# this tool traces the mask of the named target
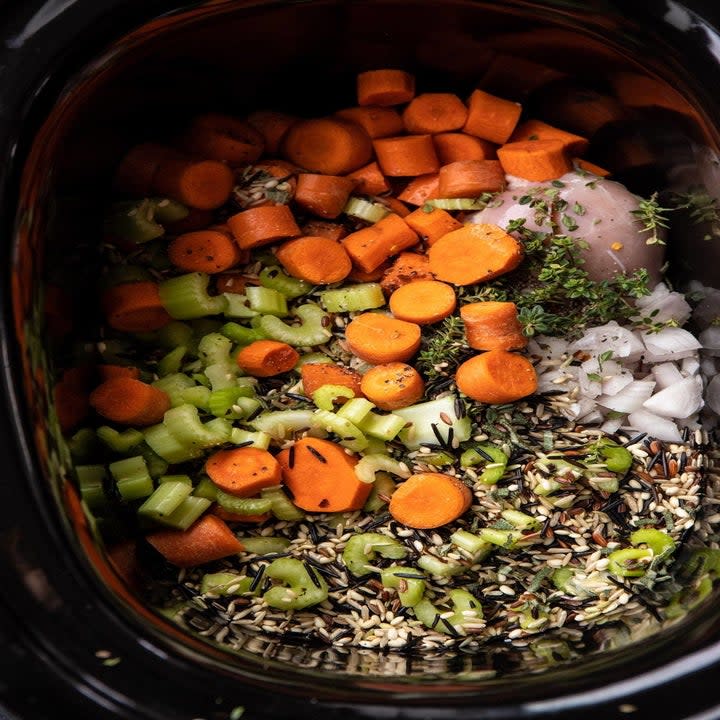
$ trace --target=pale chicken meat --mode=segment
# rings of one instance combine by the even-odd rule
[[[553,182],[533,183],[517,178],[508,177],[508,189],[494,197],[488,207],[472,215],[471,222],[495,224],[516,234],[511,228],[522,218],[526,229],[536,231],[549,232],[555,223],[556,231],[569,235],[588,245],[580,250],[585,269],[592,280],[598,281],[608,279],[619,273],[630,273],[641,268],[647,269],[651,288],[659,281],[665,253],[663,243],[649,242],[652,236],[636,213],[641,199],[620,183],[583,173],[571,172]]]

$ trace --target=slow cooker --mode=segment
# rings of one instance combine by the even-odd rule
[[[531,70],[521,76],[497,62],[491,80],[519,101],[542,104],[547,79],[565,77],[606,91],[613,72],[628,71],[644,78],[643,91],[619,98],[632,112],[632,122],[597,131],[598,154],[613,161],[616,176],[637,192],[651,191],[658,178],[704,185],[711,196],[720,194],[714,154],[720,149],[720,16],[713,2],[615,2],[428,0],[217,0],[181,3],[164,0],[28,1],[0,7],[2,97],[0,101],[0,200],[2,211],[2,475],[0,628],[5,651],[0,656],[0,715],[40,720],[62,713],[78,718],[373,718],[704,718],[720,717],[720,625],[714,592],[681,620],[630,643],[612,636],[571,661],[532,667],[521,654],[493,647],[479,659],[453,655],[438,662],[393,657],[392,653],[333,654],[295,644],[280,647],[259,641],[233,654],[176,625],[144,605],[112,570],[78,505],[68,458],[51,413],[53,349],[66,332],[59,309],[43,301],[48,283],[75,289],[74,318],[82,319],[100,238],[100,209],[106,201],[107,181],[123,149],[138,138],[172,132],[179,117],[210,106],[242,111],[280,101],[282,108],[308,107],[319,113],[343,101],[327,89],[350,86],[347,80],[370,65],[399,66],[450,85],[468,86],[502,53],[523,59]],[[677,282],[720,287],[718,244],[690,226],[668,245]],[[631,155],[624,142],[640,134],[648,153]]]

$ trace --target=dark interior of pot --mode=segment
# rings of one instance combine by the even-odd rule
[[[331,629],[324,642],[307,643],[304,630],[263,630],[258,618],[220,604],[187,590],[184,613],[175,613],[163,595],[176,576],[159,569],[153,592],[127,585],[104,551],[115,541],[78,501],[71,439],[84,422],[69,420],[54,408],[54,385],[71,369],[97,360],[100,309],[91,292],[101,261],[103,214],[112,193],[110,179],[121,157],[134,143],[170,139],[196,112],[217,111],[239,116],[264,107],[310,117],[354,105],[357,72],[391,66],[413,72],[422,91],[454,92],[465,98],[476,87],[522,104],[524,114],[591,139],[586,159],[604,168],[636,194],[694,193],[696,204],[674,212],[667,242],[669,277],[675,288],[706,292],[720,285],[720,219],[713,203],[720,190],[715,153],[719,145],[720,111],[707,83],[702,85],[686,53],[692,44],[701,49],[713,40],[689,16],[677,18],[685,33],[657,35],[652,20],[640,25],[597,3],[472,2],[468,0],[348,2],[321,0],[301,3],[210,3],[154,20],[121,39],[76,76],[63,93],[37,137],[25,168],[18,221],[14,297],[18,338],[24,363],[25,390],[38,459],[67,524],[68,551],[86,557],[100,584],[109,583],[118,612],[159,643],[178,624],[190,659],[241,669],[268,667],[295,682],[309,670],[319,677],[353,676],[372,689],[445,683],[450,694],[509,684],[538,687],[543,678],[586,679],[600,668],[632,665],[637,672],[709,640],[717,629],[712,588],[720,567],[705,550],[718,548],[716,504],[720,489],[710,464],[715,453],[713,408],[703,410],[708,435],[698,431],[695,450],[707,464],[695,480],[698,506],[667,501],[668,521],[683,524],[671,579],[642,593],[619,578],[616,593],[605,596],[594,617],[586,611],[588,597],[575,597],[575,609],[553,627],[523,623],[500,637],[491,631],[420,647],[363,641],[367,634]],[[497,579],[487,607],[503,603],[504,581]],[[623,523],[622,513],[606,497],[607,522]],[[358,623],[368,630],[367,617],[357,608]]]

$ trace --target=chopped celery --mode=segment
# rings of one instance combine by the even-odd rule
[[[359,429],[366,434],[384,441],[389,441],[395,438],[405,426],[407,421],[398,414],[392,413],[382,414],[370,411],[359,424]]]
[[[350,217],[362,220],[369,223],[376,223],[391,212],[388,207],[381,203],[375,202],[359,197],[351,196],[344,207],[342,212]]]
[[[181,474],[174,474],[172,475],[163,475],[157,478],[158,485],[168,482],[181,482],[191,486],[192,490],[192,480],[189,475]]]
[[[424,598],[413,608],[416,618],[426,626],[442,634],[461,635],[465,634],[464,625],[471,623],[476,623],[484,617],[481,605],[478,599],[468,591],[463,589],[454,589],[449,591],[448,598],[452,606],[452,611],[441,611],[428,599]]]
[[[393,413],[405,419],[411,425],[400,431],[398,438],[410,449],[417,449],[421,444],[438,445],[440,437],[446,444],[452,429],[453,444],[466,441],[471,437],[471,420],[466,414],[459,418],[456,414],[456,407],[459,400],[456,396],[451,394],[438,399],[417,404],[404,408],[394,410]]]
[[[629,538],[632,545],[636,546],[645,545],[651,549],[655,556],[667,556],[675,549],[675,542],[673,538],[665,532],[652,528],[643,528],[633,532]]]
[[[540,528],[541,524],[538,518],[514,509],[509,509],[501,511],[501,516],[512,525],[519,530],[536,530]]]
[[[221,332],[234,342],[241,346],[245,346],[250,344],[265,337],[258,329],[246,327],[235,322],[227,322],[221,327]]]
[[[153,449],[148,446],[146,442],[144,442],[137,448],[144,459],[150,476],[154,479],[161,477],[167,472],[168,462],[158,455]]]
[[[270,511],[272,504],[271,500],[267,498],[258,498],[240,497],[230,494],[218,489],[216,495],[216,501],[222,508],[230,512],[240,515],[261,515]]]
[[[241,419],[249,414],[245,412],[245,407],[236,403],[240,399],[250,400],[254,395],[254,391],[252,387],[246,386],[236,386],[214,390],[209,393],[207,407],[210,413],[217,417],[227,417],[231,419]],[[254,404],[252,409],[256,409],[259,405],[259,401],[253,399]]]
[[[389,500],[396,488],[396,484],[389,474],[381,471],[375,474],[375,479],[372,486],[371,491],[363,507],[366,512],[374,513],[380,510],[387,505]]]
[[[157,373],[162,377],[179,372],[182,367],[182,363],[187,353],[188,348],[183,345],[179,345],[164,355],[157,363]]]
[[[201,497],[214,502],[217,498],[218,489],[217,487],[208,476],[202,476],[193,490],[193,495],[197,497]]]
[[[268,433],[261,431],[254,432],[242,429],[237,427],[233,427],[231,433],[230,442],[235,445],[246,445],[266,449],[270,446],[271,437]]]
[[[287,299],[285,295],[278,291],[268,287],[258,286],[248,286],[246,289],[246,295],[248,299],[250,309],[263,315],[267,315],[279,317],[284,317],[288,315]]]
[[[101,465],[76,465],[75,470],[78,481],[81,497],[90,509],[95,511],[103,507],[107,504],[107,498],[104,491],[104,483],[107,475],[105,466]]]
[[[182,481],[166,481],[157,487],[138,509],[138,514],[155,521],[161,521],[172,514],[190,494],[192,490],[192,486]]]
[[[289,299],[293,299],[309,293],[313,288],[312,284],[300,279],[289,276],[282,269],[276,265],[271,265],[263,268],[260,272],[258,278],[262,286],[279,292]]]
[[[96,432],[99,439],[110,449],[120,454],[125,454],[131,451],[144,441],[143,433],[138,430],[131,428],[119,431],[109,426],[104,425],[97,428]]]
[[[223,296],[226,300],[226,306],[223,312],[224,316],[230,318],[241,319],[254,318],[259,312],[250,308],[249,300],[246,294],[236,293],[223,293]]]
[[[374,483],[377,472],[384,471],[392,473],[403,478],[408,478],[411,474],[409,469],[406,464],[395,459],[387,455],[373,454],[364,454],[355,466],[354,470],[357,477],[364,483]]]
[[[210,276],[206,273],[194,272],[181,275],[162,281],[159,285],[160,300],[170,316],[179,320],[198,318],[223,313],[227,305],[227,299],[223,296],[209,296],[208,291]]]
[[[290,541],[286,538],[275,536],[251,536],[249,537],[243,537],[239,538],[246,551],[260,555],[278,554],[286,551],[290,545]]]
[[[508,457],[498,446],[492,443],[483,443],[466,450],[462,453],[460,460],[461,467],[473,467],[480,464],[484,466],[482,471],[478,478],[480,482],[489,485],[497,484],[504,474],[508,463]]]
[[[184,404],[186,402],[183,397],[183,391],[189,388],[195,387],[196,383],[192,378],[183,373],[173,373],[154,381],[152,385],[162,390],[169,396],[172,407]]]
[[[261,498],[270,500],[271,504],[270,511],[274,517],[280,520],[291,521],[301,520],[305,517],[305,513],[293,503],[283,489],[280,486],[264,488],[260,491]]]
[[[145,243],[164,235],[165,229],[155,218],[155,203],[148,199],[143,199],[139,201],[124,201],[113,204],[105,217],[104,226],[105,231],[108,237],[136,243]]]
[[[653,551],[648,547],[646,548],[625,548],[611,552],[608,556],[608,572],[618,577],[641,577],[646,573],[650,561],[653,557]]]
[[[189,404],[194,406],[201,410],[208,411],[211,392],[210,388],[203,385],[196,385],[183,390],[180,394],[182,402],[177,404]]]
[[[329,433],[335,433],[339,438],[339,443],[351,450],[356,451],[360,451],[367,447],[368,443],[367,439],[362,431],[356,426],[348,420],[332,412],[319,409],[313,413],[313,426],[324,430]]]
[[[142,456],[133,456],[109,464],[109,471],[115,481],[118,492],[123,500],[129,501],[149,496],[154,491],[153,482],[148,470],[145,460]]]
[[[211,505],[211,501],[205,498],[191,495],[182,501],[178,507],[169,515],[161,519],[162,524],[178,529],[183,530],[188,529]]]
[[[154,205],[154,215],[156,220],[161,223],[172,223],[183,219],[188,216],[189,212],[188,208],[184,205],[174,200],[167,198],[150,198],[150,202]]]
[[[178,320],[174,320],[156,331],[155,338],[159,345],[165,348],[172,349],[179,346],[192,347],[193,343],[193,329],[187,324]]]
[[[280,410],[264,412],[252,419],[250,423],[255,429],[267,433],[271,438],[278,439],[284,439],[290,436],[293,432],[310,429],[314,424],[314,411],[310,410]]]
[[[385,558],[392,559],[403,559],[407,554],[407,548],[398,540],[385,534],[374,532],[354,534],[347,542],[342,554],[342,559],[349,572],[356,577],[375,571],[372,562],[378,554]]]
[[[189,448],[195,448],[206,449],[229,441],[231,433],[231,424],[220,417],[203,424],[199,417],[198,409],[194,406],[186,404],[171,409],[166,412],[163,423],[176,439]]]
[[[425,579],[423,573],[415,568],[396,565],[392,566],[382,570],[381,575],[381,581],[384,587],[397,589],[399,598],[401,603],[404,607],[412,607],[422,600],[425,589]]]
[[[265,571],[265,577],[281,582],[267,590],[263,595],[264,600],[272,607],[283,609],[301,609],[320,603],[328,597],[328,586],[322,576],[310,566],[306,566],[303,562],[294,558],[286,557],[276,559],[268,565]]]
[[[472,556],[474,560],[482,560],[489,554],[494,547],[492,543],[476,534],[470,532],[466,530],[460,529],[452,533],[449,538],[452,543]]]
[[[202,336],[198,343],[198,356],[204,368],[214,364],[226,362],[229,360],[232,348],[232,342],[230,338],[219,332],[211,332]]]
[[[421,454],[421,459],[424,464],[428,464],[437,467],[441,467],[453,464],[455,460],[455,456],[445,451],[437,451],[433,452],[425,453]]]
[[[311,363],[333,363],[333,360],[326,354],[319,352],[309,352],[301,355],[294,369],[298,372],[304,364]]]
[[[424,203],[432,208],[437,208],[447,210],[482,210],[487,206],[487,202],[479,198],[439,198],[435,199],[428,199]]]
[[[386,303],[385,296],[379,283],[370,282],[346,286],[342,288],[326,290],[320,293],[320,301],[326,311],[336,313],[368,310],[383,307]]]
[[[423,570],[429,574],[438,577],[451,577],[461,573],[466,569],[463,565],[456,563],[446,561],[434,555],[426,554],[422,554],[416,561],[418,566]]]
[[[337,411],[337,415],[348,420],[352,423],[358,426],[366,418],[368,413],[376,406],[366,398],[358,397],[350,399],[341,406]]]
[[[248,576],[225,571],[213,573],[206,573],[202,578],[200,588],[200,593],[219,596],[234,595],[240,595],[249,591],[252,583],[253,578]]]
[[[352,389],[346,386],[327,384],[320,387],[312,393],[312,398],[314,403],[318,408],[332,412],[335,408],[335,400],[339,398],[347,398],[349,399],[354,397],[354,393]]]
[[[279,318],[271,315],[260,316],[259,328],[268,338],[289,344],[295,347],[310,347],[326,343],[332,336],[332,331],[325,325],[330,323],[330,316],[316,304],[307,303],[294,309],[291,313],[300,320],[300,325],[289,325]]]
[[[522,538],[522,534],[518,529],[508,530],[486,527],[479,530],[478,534],[481,539],[492,544],[508,549],[512,549],[516,547],[518,543]]]
[[[209,381],[212,390],[219,390],[225,388],[237,386],[237,379],[240,373],[240,369],[236,362],[230,359],[228,359],[209,365],[205,368],[205,375]]]
[[[98,438],[95,430],[91,428],[88,427],[77,430],[68,440],[68,445],[72,458],[77,462],[82,462],[88,460],[93,457],[98,446]]]

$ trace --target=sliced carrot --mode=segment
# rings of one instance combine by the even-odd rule
[[[241,497],[250,497],[258,493],[265,488],[279,485],[282,479],[280,466],[275,458],[271,453],[264,449],[253,447],[239,447],[219,450],[211,454],[205,462],[205,471],[216,487],[227,493]]]
[[[301,232],[293,214],[289,207],[285,205],[268,205],[246,209],[229,217],[227,223],[240,249],[250,249],[285,239],[300,236]]]
[[[517,307],[514,302],[486,301],[464,304],[460,309],[460,315],[463,321],[466,340],[471,348],[481,350],[492,350],[497,349],[508,350],[525,348],[529,339],[524,335],[518,318]]]
[[[72,367],[65,370],[57,380],[53,389],[53,398],[59,423],[63,431],[70,431],[86,418],[90,409],[89,398],[90,376],[85,367]]]
[[[419,237],[407,224],[402,218],[395,214],[390,214],[372,225],[349,234],[344,240],[344,247],[354,264],[367,272],[374,270],[389,258],[403,250],[418,243]]]
[[[159,293],[158,284],[154,281],[140,281],[131,283],[121,283],[110,287],[103,292],[101,298],[101,303],[108,325],[116,330],[127,332],[143,332],[156,330],[168,324],[172,319],[162,304]]]
[[[410,212],[410,210],[404,202],[397,198],[390,195],[386,195],[377,197],[375,197],[374,200],[384,205],[393,213],[402,218],[406,217]]]
[[[447,132],[433,135],[434,146],[441,165],[445,165],[460,160],[487,160],[496,159],[496,145],[489,141],[463,132]]]
[[[473,198],[487,192],[493,193],[502,191],[506,184],[505,171],[498,160],[460,160],[441,167],[438,176],[438,197],[447,198]]]
[[[582,158],[574,158],[573,163],[577,170],[595,175],[599,177],[609,177],[612,173],[607,169]]]
[[[310,397],[320,387],[324,385],[337,385],[349,388],[353,391],[356,397],[362,396],[361,382],[362,376],[355,370],[333,363],[304,363],[300,369],[304,393]]]
[[[216,230],[202,230],[180,235],[169,243],[167,249],[168,258],[173,265],[188,272],[202,272],[210,274],[218,273],[233,267],[239,263],[242,257],[242,252],[235,241],[226,233]]]
[[[424,280],[435,279],[434,274],[430,271],[429,258],[424,254],[409,252],[404,252],[399,254],[391,266],[384,274],[380,282],[382,289],[386,296],[390,295],[398,288],[407,283],[418,280]]]
[[[91,406],[101,417],[124,425],[147,426],[161,422],[165,413],[171,406],[170,398],[166,392],[151,385],[130,377],[115,377],[104,381],[90,393],[89,402]]]
[[[302,119],[291,126],[282,141],[281,152],[285,158],[307,171],[335,175],[344,175],[365,165],[372,160],[372,145],[370,137],[360,125],[335,117]]]
[[[406,71],[395,69],[377,69],[359,73],[357,77],[357,96],[358,104],[362,106],[374,105],[385,106],[399,105],[408,102],[415,96],[415,77]]]
[[[278,260],[288,273],[294,277],[319,285],[336,283],[346,278],[351,271],[352,265],[349,254],[342,244],[329,238],[320,236],[304,236],[287,241],[278,247],[275,254]]]
[[[441,197],[439,194],[439,173],[436,172],[418,176],[409,181],[397,196],[400,201],[416,206],[422,206],[429,199]]]
[[[381,171],[377,162],[374,161],[347,175],[347,177],[355,181],[355,192],[359,194],[374,195],[378,195],[390,191],[390,186]]]
[[[536,119],[529,119],[519,124],[507,142],[535,140],[561,140],[568,156],[573,157],[585,155],[590,144],[587,138],[561,129]]]
[[[478,89],[472,92],[468,104],[468,118],[463,128],[465,132],[498,144],[506,143],[518,123],[523,107],[518,103],[495,96]]]
[[[279,151],[282,141],[287,132],[292,125],[300,119],[296,116],[291,114],[270,110],[259,110],[250,113],[245,120],[262,135],[265,153],[274,154]]]
[[[347,235],[347,229],[340,223],[332,222],[316,219],[311,219],[302,224],[302,235],[309,236],[318,236],[328,238],[337,241],[339,241]]]
[[[420,134],[433,134],[453,131],[462,128],[467,120],[468,110],[465,104],[457,95],[450,93],[423,93],[413,98],[405,108],[402,114],[402,118],[405,128],[409,133]]]
[[[244,548],[241,542],[222,519],[212,514],[206,514],[186,530],[171,529],[154,531],[146,535],[145,539],[170,563],[178,567],[185,568],[200,566],[241,552]]]
[[[374,139],[373,145],[378,163],[384,175],[391,177],[412,177],[437,172],[440,167],[431,134],[399,136]]]
[[[510,403],[533,394],[537,389],[537,377],[533,364],[526,356],[500,349],[496,349],[481,353],[462,363],[457,369],[455,377],[458,389],[464,394],[479,402],[490,404],[501,404]]]
[[[354,468],[358,461],[356,457],[347,454],[342,446],[332,441],[311,437],[305,437],[295,442],[291,447],[284,449],[278,453],[277,459],[281,467],[285,485],[292,494],[294,504],[304,510],[311,512],[345,512],[360,509],[366,501],[371,489],[371,484],[362,482],[357,478]]]
[[[508,175],[539,182],[556,179],[572,170],[572,164],[566,153],[564,143],[559,140],[547,139],[549,140],[534,140],[513,142],[505,144],[498,148],[498,157],[503,169]]]
[[[257,377],[269,377],[281,374],[292,370],[299,360],[299,353],[291,346],[285,343],[271,340],[257,340],[242,348],[235,357],[239,367],[250,375]]]
[[[101,364],[97,366],[98,375],[102,381],[117,377],[127,377],[135,379],[140,379],[140,369],[134,366],[125,366],[113,364]]]
[[[355,188],[356,183],[352,178],[332,175],[311,173],[301,173],[298,177],[294,201],[300,208],[320,217],[330,219],[338,217],[344,209],[350,195]]]
[[[167,146],[155,143],[148,142],[138,144],[130,148],[122,158],[115,172],[113,183],[114,189],[121,193],[142,197],[147,196],[152,193],[154,177],[161,163],[171,157],[179,157],[178,151]]]
[[[354,265],[347,279],[360,283],[380,281],[385,273],[391,265],[391,261],[387,260],[372,271],[365,271]]]
[[[380,409],[390,411],[410,406],[416,403],[423,397],[425,390],[425,385],[421,375],[411,366],[402,362],[392,362],[374,366],[363,374],[361,386],[363,394]]]
[[[462,223],[445,210],[438,208],[427,209],[420,207],[408,215],[405,220],[410,227],[420,236],[421,240],[429,246],[433,244],[444,235],[462,227]]]
[[[205,210],[215,209],[227,202],[233,189],[234,177],[230,168],[222,162],[215,160],[190,160],[173,158],[160,162],[153,180],[153,192],[178,201],[190,207]]]
[[[389,299],[389,306],[391,311],[396,318],[423,325],[435,323],[449,316],[454,312],[457,302],[456,294],[454,288],[446,283],[435,280],[416,280],[403,285],[393,292]]]
[[[394,108],[378,106],[356,106],[335,111],[336,116],[355,123],[363,127],[367,134],[372,138],[386,137],[399,134],[404,130],[402,117]]]
[[[468,285],[490,280],[516,268],[523,259],[523,248],[520,242],[496,225],[470,223],[457,230],[448,233],[433,244],[428,250],[429,268],[436,278],[457,285]]]
[[[227,163],[232,166],[240,166],[254,163],[264,151],[264,139],[262,134],[247,122],[223,113],[205,113],[194,118],[183,138],[183,145],[191,154]]]
[[[456,477],[441,473],[427,472],[412,475],[398,486],[391,497],[388,509],[393,518],[402,525],[418,529],[429,529],[442,527],[458,519],[469,509],[472,503],[472,493],[469,487]]]
[[[347,326],[345,332],[346,341],[352,352],[364,361],[374,365],[398,361],[404,362],[410,359],[419,349],[421,333],[419,325],[390,317],[380,313],[367,312],[356,316]]]

